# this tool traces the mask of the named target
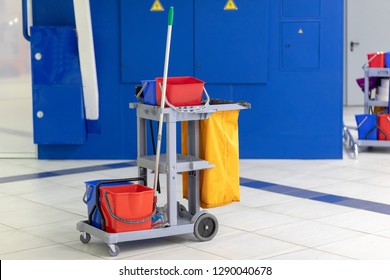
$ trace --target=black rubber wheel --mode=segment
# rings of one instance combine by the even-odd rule
[[[85,244],[89,243],[91,239],[91,235],[89,233],[85,233],[85,239],[83,234],[80,235],[80,241]]]
[[[196,238],[200,241],[208,241],[215,237],[217,233],[218,229],[218,222],[215,216],[207,213],[202,215],[196,220],[194,227],[194,234]]]
[[[109,252],[110,256],[115,257],[116,255],[117,257],[120,251],[119,247],[118,245],[114,245],[115,249],[116,250],[112,250],[110,246],[109,247]]]

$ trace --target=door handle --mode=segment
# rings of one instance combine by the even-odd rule
[[[360,43],[358,42],[351,41],[350,44],[350,51],[353,52],[354,51],[354,47],[360,45]]]

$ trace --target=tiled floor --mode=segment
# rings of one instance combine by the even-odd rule
[[[89,244],[82,244],[79,239],[80,234],[76,229],[76,223],[87,218],[86,206],[82,200],[85,190],[84,182],[89,180],[130,177],[136,175],[137,169],[132,165],[133,161],[101,161],[97,160],[53,161],[30,159],[0,159],[0,259],[56,259],[60,260],[99,259],[135,259],[139,260],[162,259],[204,260],[211,259],[326,260],[360,259],[365,260],[390,260],[390,148],[362,149],[358,159],[354,159],[346,148],[343,160],[241,160],[241,202],[207,210],[219,220],[219,232],[213,240],[201,243],[191,234],[119,243],[120,253],[117,257],[109,257],[107,245],[93,236]],[[353,115],[360,112],[361,108],[345,108],[345,123],[353,125]],[[176,196],[185,205],[180,186]],[[158,202],[164,204],[165,186]]]

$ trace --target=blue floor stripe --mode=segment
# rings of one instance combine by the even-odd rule
[[[390,205],[382,203],[375,202],[359,199],[348,197],[329,194],[315,191],[302,189],[271,183],[270,182],[256,181],[252,179],[244,178],[240,178],[240,185],[246,187],[258,189],[274,193],[286,195],[318,201],[342,206],[363,210],[390,215]]]
[[[5,177],[0,178],[0,183],[8,183],[28,180],[45,178],[58,176],[75,174],[89,172],[99,171],[120,168],[131,167],[136,166],[136,161],[130,161],[132,162],[127,162],[108,164],[83,167],[67,169],[53,171],[28,174]]]
[[[240,178],[240,185],[246,187],[263,190],[264,191],[280,194],[327,203],[358,209],[389,215],[390,215],[390,205],[386,204],[348,197],[335,195],[309,190],[266,182],[247,178]],[[136,161],[132,161],[126,162],[90,166],[52,171],[5,177],[0,178],[0,183],[8,183],[28,180],[45,178],[59,176],[90,172],[121,168],[132,167],[137,166]]]

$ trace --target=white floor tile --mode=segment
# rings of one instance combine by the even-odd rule
[[[104,177],[117,178],[127,178],[138,177],[138,171],[136,167],[128,167],[124,168],[120,168],[112,170],[103,170],[98,172],[99,175]]]
[[[54,242],[26,232],[18,230],[9,230],[7,231],[1,231],[0,234],[1,238],[0,239],[0,255],[14,252],[17,254],[21,251],[43,247],[54,244]]]
[[[54,245],[24,250],[19,252],[4,254],[0,254],[0,259],[5,260],[101,260],[102,258],[91,255],[74,249],[64,245],[58,244]]]
[[[74,220],[63,221],[52,223],[31,227],[25,228],[22,230],[35,235],[52,241],[58,243],[66,243],[78,241],[80,240],[80,232],[76,228],[76,224],[81,220],[77,219],[72,219]]]
[[[385,231],[380,231],[373,233],[376,235],[388,238],[390,238],[390,230],[383,230]]]
[[[314,249],[306,249],[298,251],[289,253],[277,256],[268,258],[270,260],[347,260],[352,259],[347,257],[318,250]]]
[[[217,217],[222,214],[224,213],[235,212],[241,210],[243,206],[246,206],[242,201],[240,202],[234,202],[230,204],[224,206],[212,208],[202,209],[216,216]]]
[[[13,196],[6,196],[1,198],[0,209],[0,213],[4,212],[15,211],[33,208],[38,208],[42,206],[38,203],[21,198]],[[3,213],[0,217],[4,215],[7,215]]]
[[[138,255],[126,258],[122,258],[124,259],[147,260],[221,260],[225,259],[225,258],[209,253],[198,250],[185,246],[176,247],[157,251],[152,252]]]
[[[71,213],[60,210],[42,205],[43,206],[38,207],[18,210],[5,212],[2,212],[0,216],[0,223],[7,226],[20,229],[24,228],[37,226],[64,221],[79,219],[83,219],[84,217]]]
[[[283,185],[295,187],[305,189],[311,189],[319,187],[324,186],[340,183],[344,182],[342,180],[336,179],[318,175],[316,174],[309,173],[305,174],[298,174],[295,176],[287,178],[280,178],[277,183]]]
[[[289,216],[274,213],[257,209],[250,208],[246,207],[242,207],[241,209],[233,212],[223,213],[217,217],[220,224],[245,231],[254,231],[267,228],[273,227],[278,225],[294,223],[295,222],[300,221],[300,219]]]
[[[374,178],[381,175],[381,173],[377,171],[368,170],[351,168],[345,167],[341,167],[337,168],[329,167],[330,168],[325,168],[320,171],[316,171],[312,173],[315,175],[322,176],[340,180],[351,181],[359,180],[364,179]]]
[[[275,193],[270,192],[259,189],[247,188],[241,187],[241,192],[240,196],[241,196],[240,202],[243,206],[254,207],[260,207],[277,204],[281,204],[299,199],[299,198],[294,197],[286,195]]]
[[[390,239],[370,234],[367,234],[362,236],[329,244],[322,246],[317,247],[317,249],[325,251],[331,253],[345,256],[351,258],[363,260],[390,260]]]
[[[345,229],[335,226],[327,225],[312,221],[302,221],[294,223],[282,225],[262,230],[256,231],[256,233],[273,238],[284,241],[289,242],[307,247],[315,247],[326,244],[342,240],[353,238],[362,235],[362,233],[356,231]]]
[[[321,187],[316,188],[315,191],[322,192],[328,194],[333,194],[335,195],[366,200],[371,200],[369,197],[373,194],[378,193],[379,195],[385,191],[387,191],[384,188],[372,185],[351,181],[347,181],[345,182],[339,183]]]
[[[208,242],[189,243],[187,246],[229,259],[261,259],[301,249],[304,247],[298,245],[286,242],[280,241],[274,239],[243,231],[236,231],[235,233],[219,236],[218,235],[212,240]]]
[[[0,224],[0,232],[4,231],[8,231],[14,229],[10,227],[2,224]]]
[[[253,168],[249,170],[243,170],[239,173],[241,177],[254,179],[267,182],[271,182],[278,183],[281,178],[287,178],[292,177],[297,174],[292,170],[281,169],[273,168]]]
[[[2,165],[1,168],[1,176],[4,177],[18,176],[28,174],[33,174],[39,172],[40,172],[40,170],[33,167],[27,167],[22,165],[18,165],[12,164],[12,162],[7,163],[7,164]]]
[[[390,175],[386,174],[382,174],[373,178],[363,179],[364,180],[359,180],[360,183],[372,185],[379,186],[388,189],[390,189],[390,183],[389,185],[390,179]]]
[[[32,180],[18,181],[11,183],[5,183],[0,185],[0,192],[4,192],[4,193],[16,196],[23,194],[34,194],[42,192],[53,191],[53,189],[62,189],[60,188],[66,189],[67,187],[60,185],[54,183],[47,180],[44,180],[34,179]]]
[[[376,232],[390,229],[390,215],[386,215],[362,210],[356,210],[350,212],[339,214],[332,216],[317,219],[315,220],[319,222],[337,226],[344,228],[362,232],[365,233],[372,233]]]
[[[295,217],[303,219],[313,219],[330,216],[347,212],[354,211],[354,209],[347,207],[329,204],[317,201],[306,199],[300,199],[281,204],[277,204],[263,207],[261,209],[271,212],[278,213]]]
[[[84,190],[77,190],[73,188],[65,187],[61,187],[53,186],[51,190],[48,190],[44,192],[33,193],[23,194],[19,195],[19,197],[29,201],[31,201],[56,208],[61,204],[78,204],[82,205],[82,200],[79,198],[82,198],[85,192]]]

